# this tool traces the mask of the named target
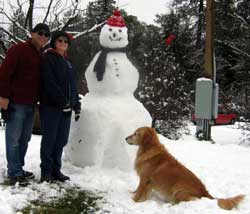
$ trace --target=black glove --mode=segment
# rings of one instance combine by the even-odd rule
[[[80,116],[80,110],[76,110],[75,113],[75,121],[77,122],[79,120]]]
[[[73,108],[75,112],[75,121],[78,121],[80,117],[81,107],[81,103],[78,101],[77,103]]]
[[[1,112],[1,117],[6,123],[9,119],[10,121],[10,110],[8,107],[5,111],[2,107]]]

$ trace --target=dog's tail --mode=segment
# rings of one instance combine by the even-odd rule
[[[245,195],[237,195],[237,196],[225,199],[218,199],[217,203],[219,207],[226,210],[230,210],[237,207],[240,202],[244,199]]]

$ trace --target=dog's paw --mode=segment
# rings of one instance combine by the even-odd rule
[[[147,200],[145,198],[141,198],[134,196],[136,197],[133,197],[134,202],[143,202]]]
[[[128,193],[135,194],[137,190],[133,191],[134,190],[127,190],[130,192]]]

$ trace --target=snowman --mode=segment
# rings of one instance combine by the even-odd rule
[[[82,100],[82,110],[79,122],[72,121],[72,126],[68,146],[66,150],[66,157],[74,164],[82,167],[94,165],[107,168],[117,168],[126,171],[133,169],[133,163],[135,158],[136,148],[127,145],[125,138],[140,126],[151,126],[152,119],[149,113],[144,107],[134,96],[134,92],[138,85],[139,75],[136,69],[127,57],[126,53],[128,42],[128,34],[125,22],[119,11],[115,11],[113,15],[107,20],[105,25],[102,27],[99,38],[101,49],[95,56],[86,70],[85,75],[89,92]]]

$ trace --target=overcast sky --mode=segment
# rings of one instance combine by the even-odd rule
[[[126,9],[126,10],[129,14],[137,16],[139,20],[144,21],[149,24],[152,24],[156,14],[159,13],[166,13],[168,10],[168,6],[171,1],[172,3],[172,0],[119,0],[117,1],[118,7]]]
[[[119,9],[120,8],[125,9],[130,15],[134,15],[137,16],[139,20],[144,21],[149,24],[153,24],[153,20],[155,19],[155,15],[158,13],[166,13],[168,10],[168,5],[173,1],[171,0],[123,0],[116,0],[116,3]],[[86,7],[86,6],[89,1],[90,0],[81,0],[82,7]],[[41,1],[43,0],[38,0]]]
[[[168,6],[172,0],[121,0],[116,0],[118,8],[121,8],[126,10],[130,15],[134,15],[138,17],[138,19],[145,22],[149,24],[153,24],[153,20],[154,20],[157,13],[161,14],[162,13],[166,13],[168,10]],[[49,2],[49,0],[35,0],[35,7],[47,6]],[[18,1],[16,0],[0,0],[0,4],[2,1],[4,4],[5,10],[9,10],[8,5],[10,1],[12,4],[16,4],[14,3]],[[92,0],[78,0],[81,4],[81,8],[86,8],[87,3]],[[33,18],[39,19],[39,15],[35,14],[37,15]],[[20,0],[20,2],[29,2],[26,0]],[[35,23],[40,21],[42,20],[34,20]],[[66,0],[62,0],[62,2],[66,2]]]

